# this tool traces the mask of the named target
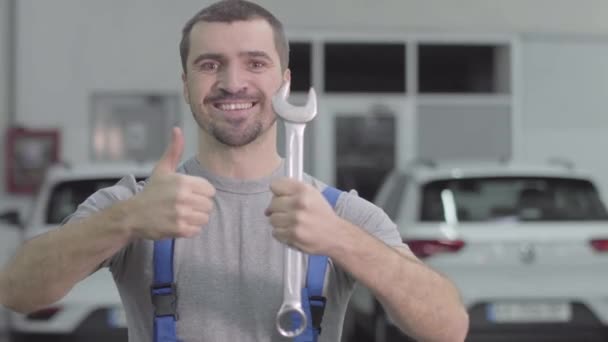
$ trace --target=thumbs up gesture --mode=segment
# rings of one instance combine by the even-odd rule
[[[184,139],[181,129],[174,127],[171,142],[162,157],[157,163],[149,180],[142,191],[132,198],[133,231],[136,238],[157,240],[166,238],[183,237],[192,237],[198,234],[208,221],[213,205],[214,187],[204,178],[175,173],[180,161],[184,146]]]

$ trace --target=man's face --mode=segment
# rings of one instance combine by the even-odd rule
[[[186,71],[183,77],[184,85],[184,95],[199,126],[221,143],[234,147],[243,146],[253,141],[271,127],[276,119],[271,102],[272,95],[278,90],[284,79],[289,79],[289,71],[282,72],[271,26],[265,20],[253,20],[249,21],[238,21],[231,23],[199,22],[193,28],[190,35],[190,50],[187,58]]]

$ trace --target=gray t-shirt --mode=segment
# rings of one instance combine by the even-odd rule
[[[176,324],[178,336],[183,342],[200,341],[290,341],[278,334],[275,325],[275,318],[283,298],[283,280],[284,246],[271,236],[272,228],[264,212],[272,197],[269,187],[272,181],[285,176],[284,163],[270,176],[253,181],[229,179],[212,174],[201,166],[195,157],[181,164],[178,172],[206,178],[217,190],[209,223],[196,238],[176,238],[174,254],[174,272],[178,296],[177,308],[179,319]],[[131,243],[103,264],[110,268],[118,288],[126,313],[130,342],[152,342],[153,322],[153,309],[150,297],[150,288],[153,278],[153,240],[138,240]],[[404,246],[395,225],[381,209],[357,196],[355,192],[341,194],[336,205],[337,214],[364,229],[390,246]],[[340,341],[345,311],[355,283],[354,278],[330,261],[325,282],[324,293],[327,299],[319,342]],[[98,191],[81,204],[70,220],[78,219],[109,206],[117,201],[124,200],[143,189],[144,182],[137,183],[134,177],[127,176],[114,186]],[[327,185],[307,175],[304,180],[322,191]]]

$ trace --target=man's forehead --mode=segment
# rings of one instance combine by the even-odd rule
[[[190,36],[190,44],[192,49],[200,49],[237,48],[245,48],[250,47],[257,50],[266,49],[275,49],[273,30],[269,23],[262,19],[252,19],[254,20],[226,22],[208,22],[202,21],[195,24],[192,29]]]

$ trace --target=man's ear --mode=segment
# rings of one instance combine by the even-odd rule
[[[283,76],[283,81],[291,81],[291,70],[288,68],[287,68],[284,73]]]

